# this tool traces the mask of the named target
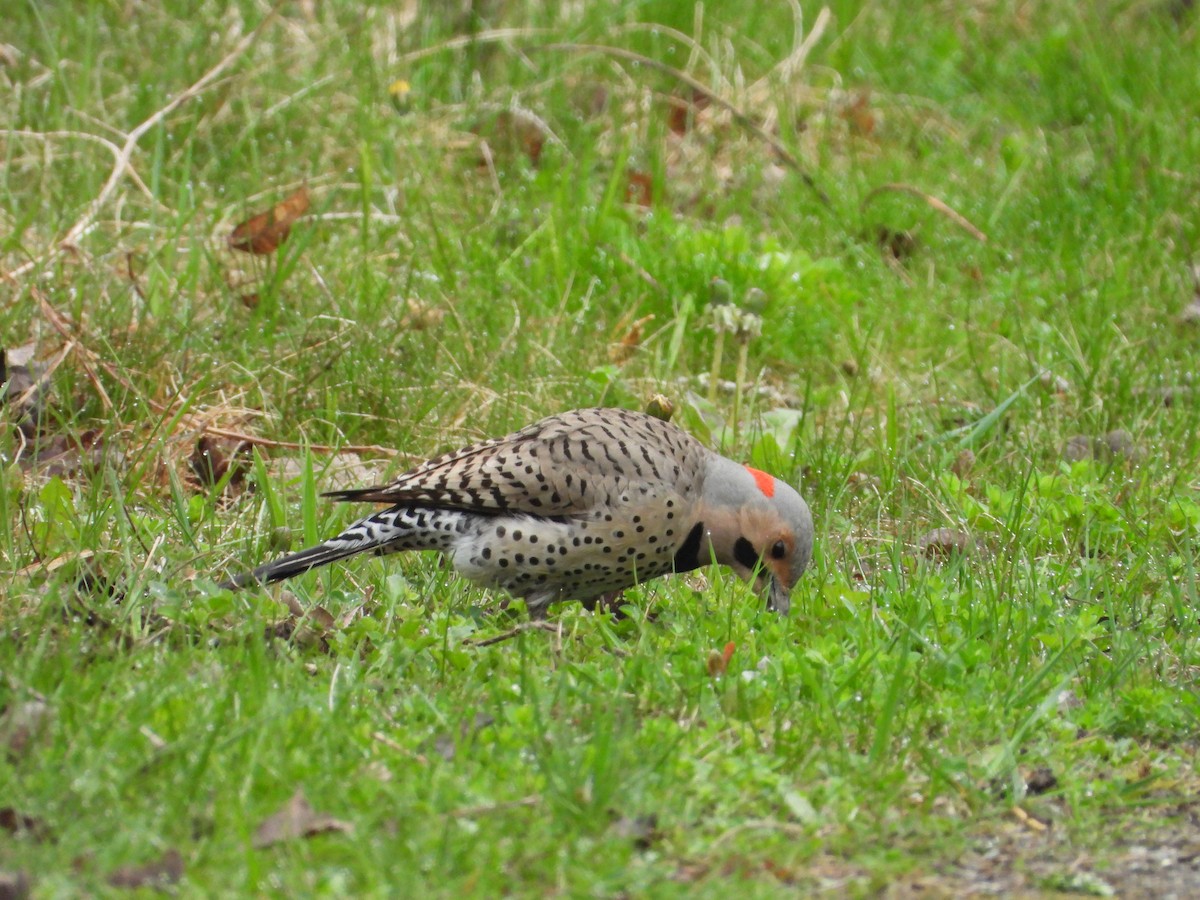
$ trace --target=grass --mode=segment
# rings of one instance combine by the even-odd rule
[[[0,844],[0,872],[29,874],[39,897],[101,892],[114,871],[180,852],[183,893],[697,895],[793,892],[1196,891],[1200,875],[1186,848],[1197,802],[1198,536],[1196,329],[1185,320],[1198,239],[1200,58],[1195,11],[1165,3],[834,4],[802,61],[793,7],[478,3],[417,14],[416,5],[286,4],[217,76],[145,130],[129,157],[133,172],[92,212],[126,135],[203,75],[269,14],[263,3],[171,3],[147,7],[95,2],[67,11],[20,3],[6,33],[0,179],[0,342],[56,365],[36,436],[5,428],[0,553],[10,575],[0,600],[0,797],[34,825]],[[220,592],[219,575],[333,532],[356,512],[318,499],[319,490],[381,479],[404,463],[566,408],[602,403],[642,408],[654,392],[673,400],[677,420],[707,442],[800,484],[818,521],[817,552],[785,621],[724,572],[663,581],[631,591],[624,621],[562,605],[544,631],[423,556],[358,561],[298,579],[283,592]],[[717,294],[762,313],[736,389],[706,399],[716,343],[708,302]],[[661,68],[582,49],[601,43],[686,72],[777,139],[830,199],[828,206],[766,142],[711,103],[673,120],[670,101],[692,95]],[[313,206],[276,253],[252,257],[225,246],[230,229],[304,185]],[[308,839],[255,848],[255,831],[297,791],[343,826]],[[209,485],[190,462],[206,427],[252,436],[220,481]],[[929,559],[921,540],[939,527],[963,532],[975,549]],[[740,344],[726,335],[719,371],[735,380]],[[388,100],[395,79],[411,84],[406,115]],[[323,448],[396,447],[397,460]],[[925,198],[938,200],[987,236],[982,241]]]

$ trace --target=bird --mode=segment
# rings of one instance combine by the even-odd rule
[[[387,507],[355,521],[335,537],[235,576],[219,585],[226,589],[271,584],[364,552],[378,555],[411,550],[439,550],[461,575],[489,590],[499,589],[524,600],[530,617],[542,619],[551,603],[577,599],[590,608],[619,596],[625,589],[668,574],[694,570],[715,561],[766,593],[767,608],[787,616],[792,591],[811,560],[814,530],[810,508],[795,487],[771,475],[718,454],[675,425],[644,413],[618,408],[588,408],[552,415],[506,436],[480,442],[423,462],[384,485],[324,493],[334,500],[383,503]]]

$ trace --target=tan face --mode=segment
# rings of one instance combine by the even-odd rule
[[[768,508],[744,511],[740,524],[741,538],[734,547],[735,560],[732,567],[739,576],[748,581],[755,577],[756,588],[769,591],[769,599],[772,607],[786,612],[787,598],[800,575],[795,566],[797,539],[791,528]]]

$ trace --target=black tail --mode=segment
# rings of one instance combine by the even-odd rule
[[[348,557],[364,552],[380,554],[406,550],[449,549],[455,538],[463,529],[463,513],[396,506],[359,520],[348,527],[339,535],[318,545],[281,558],[229,579],[220,584],[221,588],[231,590],[257,584],[271,584]]]
[[[222,589],[233,590],[257,584],[272,584],[362,552],[365,548],[361,546],[348,546],[335,537],[334,541],[321,544],[286,556],[258,567],[251,571],[237,575],[219,584]]]

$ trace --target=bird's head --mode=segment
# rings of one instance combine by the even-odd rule
[[[703,495],[704,518],[713,555],[718,562],[729,566],[741,577],[767,592],[768,607],[785,616],[790,611],[790,593],[810,562],[813,544],[813,522],[808,505],[792,486],[764,472],[717,457],[705,479]]]

